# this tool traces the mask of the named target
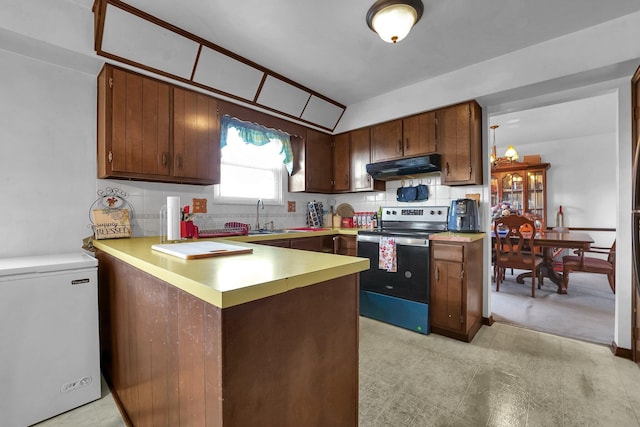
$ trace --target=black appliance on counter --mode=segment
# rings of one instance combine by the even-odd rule
[[[448,230],[455,232],[467,232],[472,233],[479,232],[479,214],[478,203],[476,200],[464,198],[452,201],[449,213]]]
[[[370,269],[360,273],[360,315],[378,320],[425,334],[430,333],[429,318],[430,270],[429,234],[447,231],[448,207],[436,206],[432,207],[382,207],[381,228],[373,230],[357,230],[358,257],[364,257],[370,259]],[[379,262],[381,254],[380,244],[387,250],[390,246],[392,240],[391,247],[395,247],[395,272],[380,267]]]

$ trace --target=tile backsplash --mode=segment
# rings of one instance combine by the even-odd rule
[[[182,205],[192,205],[192,198],[207,199],[207,214],[195,214],[194,222],[201,228],[222,228],[227,221],[248,223],[254,228],[256,220],[256,205],[217,203],[214,197],[213,186],[202,186],[130,181],[108,180],[96,180],[97,191],[107,188],[117,188],[128,194],[127,200],[133,209],[132,236],[151,236],[160,235],[160,214],[168,196],[180,196]],[[404,186],[423,184],[429,187],[429,199],[421,202],[401,203],[396,200],[396,190],[402,186],[403,181],[387,181],[386,192],[372,192],[337,194],[284,193],[284,205],[265,205],[260,211],[260,223],[263,225],[272,221],[276,229],[306,226],[306,209],[307,203],[315,200],[323,203],[326,213],[324,219],[325,226],[330,226],[331,222],[328,213],[331,205],[337,206],[342,203],[347,203],[353,206],[355,211],[376,211],[381,206],[449,206],[452,199],[462,198],[469,193],[481,193],[481,224],[483,208],[486,204],[487,196],[482,186],[474,186],[452,187],[441,185],[439,172],[419,179],[404,179]],[[296,212],[287,212],[288,201],[296,201]]]

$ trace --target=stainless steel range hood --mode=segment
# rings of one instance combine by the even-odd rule
[[[441,158],[440,154],[431,154],[422,156],[410,158],[406,158],[375,163],[367,164],[366,169],[367,173],[370,174],[373,179],[387,181],[397,179],[401,179],[408,176],[418,176],[433,172],[437,172],[441,170]]]

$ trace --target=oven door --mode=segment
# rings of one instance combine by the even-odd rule
[[[418,302],[429,303],[429,240],[425,238],[418,238],[394,236],[396,245],[397,272],[390,272],[378,268],[380,235],[362,235],[358,234],[358,256],[368,258],[370,262],[370,269],[360,273],[360,289]]]

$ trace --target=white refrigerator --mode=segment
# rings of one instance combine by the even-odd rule
[[[97,277],[97,259],[85,253],[77,253],[0,259],[0,425],[7,427],[23,427],[39,422],[102,397],[99,356]]]

